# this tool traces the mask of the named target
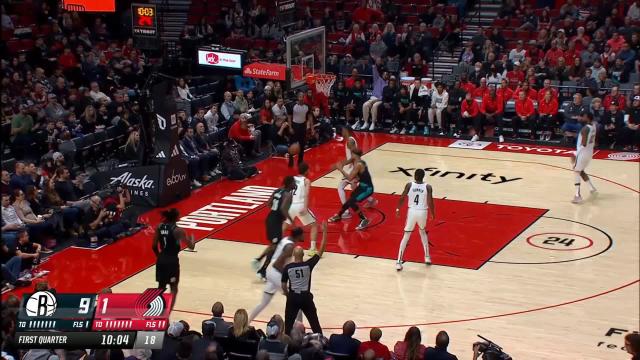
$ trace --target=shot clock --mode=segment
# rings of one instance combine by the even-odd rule
[[[157,13],[156,5],[152,4],[140,4],[134,3],[131,5],[132,17],[132,35],[134,40],[134,44],[137,48],[153,50],[159,48],[159,39]]]
[[[149,289],[141,294],[58,294],[48,291],[42,291],[24,296],[18,317],[16,341],[21,348],[125,348],[142,348],[161,349],[164,338],[164,330],[169,326],[168,318],[173,297],[158,289]]]

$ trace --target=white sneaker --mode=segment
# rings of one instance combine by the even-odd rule
[[[543,134],[541,134],[539,138],[540,141],[544,141],[545,139],[545,135]]]
[[[367,203],[365,204],[364,205],[365,208],[370,208],[374,207],[379,203],[377,199],[370,197],[367,199]]]
[[[257,272],[260,268],[260,261],[257,259],[252,259],[251,264],[253,270]]]
[[[440,136],[446,135],[443,133],[445,132],[441,130],[439,133]]]
[[[591,189],[590,192],[591,195],[594,196],[598,195],[598,190],[596,189]]]
[[[371,124],[368,130],[370,131],[374,131],[375,129],[375,123],[371,123]]]
[[[471,139],[472,142],[475,142],[479,140],[479,137],[476,133]]]
[[[407,132],[406,128],[403,128],[400,132],[401,135],[403,135],[407,133]]]
[[[201,183],[196,180],[193,180],[192,183],[193,186],[196,187],[201,187],[202,185]]]
[[[430,256],[426,256],[425,259],[425,264],[427,265],[431,265],[432,263]]]
[[[460,134],[456,132],[456,133],[453,134],[454,138],[460,138]]]
[[[390,134],[394,134],[398,133],[398,129],[394,127],[390,132]],[[403,132],[399,132],[402,134],[403,134]],[[404,132],[404,129],[403,130]]]
[[[360,122],[355,122],[355,123],[351,125],[351,128],[354,130],[358,130],[360,127]]]
[[[359,130],[367,130],[369,126],[369,125],[366,121],[365,123],[361,125],[358,129]]]
[[[582,201],[583,200],[581,196],[574,196],[574,199],[573,197],[572,203],[576,204],[580,204]]]
[[[396,270],[398,271],[402,271],[403,268],[402,263],[398,262],[396,264]]]
[[[499,137],[499,142],[502,143],[504,142],[504,138],[501,134]]]

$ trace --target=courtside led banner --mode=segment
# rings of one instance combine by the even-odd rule
[[[243,76],[253,78],[254,78],[283,81],[286,80],[286,64],[282,64],[264,63],[256,62],[246,65],[243,70]]]
[[[199,65],[215,67],[238,70],[242,70],[242,55],[240,54],[216,51],[202,50],[198,50],[198,63]]]

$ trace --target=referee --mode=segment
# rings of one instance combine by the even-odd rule
[[[327,233],[327,222],[325,221],[322,226],[323,233],[321,246],[317,253],[308,260],[303,261],[304,254],[303,247],[297,246],[293,251],[294,261],[286,266],[282,272],[282,288],[285,295],[287,297],[285,311],[285,333],[290,334],[296,317],[301,310],[311,325],[313,333],[323,333],[318,319],[317,310],[313,298],[313,294],[310,292],[312,271],[320,259],[325,250]]]
[[[289,125],[293,132],[293,142],[299,144],[300,148],[298,156],[298,164],[302,163],[303,161],[306,144],[307,131],[312,125],[309,115],[309,106],[304,103],[304,93],[300,91],[297,95],[297,101],[292,108],[292,114],[289,118]],[[293,157],[290,155],[288,167],[293,167]]]

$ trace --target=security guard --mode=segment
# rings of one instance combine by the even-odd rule
[[[287,298],[285,312],[285,333],[290,334],[297,315],[300,310],[308,320],[314,333],[323,333],[318,319],[317,310],[313,299],[313,295],[310,291],[312,270],[319,261],[325,250],[327,234],[327,222],[325,221],[322,226],[323,233],[321,246],[317,253],[308,260],[303,261],[304,254],[303,247],[297,246],[293,251],[294,261],[286,266],[282,272],[282,289]]]

